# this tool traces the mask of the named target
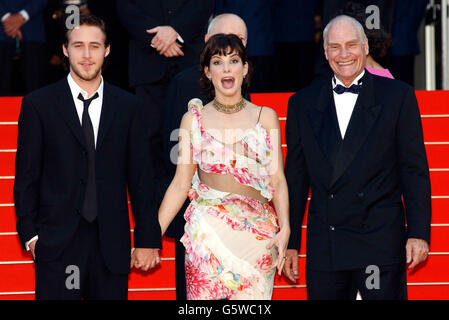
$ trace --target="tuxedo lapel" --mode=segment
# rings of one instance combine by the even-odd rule
[[[366,70],[365,74],[365,78],[357,100],[343,141],[337,155],[330,187],[338,180],[348,167],[363,144],[367,137],[381,110],[381,105],[376,103],[375,98],[373,84],[373,78]]]
[[[109,84],[105,82],[104,85],[103,97],[103,101],[100,119],[99,129],[98,134],[96,148],[98,150],[102,143],[113,121],[114,116],[117,110],[118,105],[117,100],[118,98],[116,94]]]
[[[339,132],[337,116],[336,115],[335,106],[330,82],[322,87],[318,101],[315,107],[310,109],[308,114],[310,123],[311,126],[322,153],[325,157],[329,164],[333,167],[335,163],[336,153],[338,150],[339,145],[341,141],[341,136]]]
[[[75,103],[74,103],[72,94],[68,83],[66,77],[65,79],[60,80],[58,84],[59,89],[57,95],[57,101],[56,105],[58,111],[65,122],[71,130],[76,138],[83,147],[86,147],[85,140],[82,129],[79,117],[76,111]]]

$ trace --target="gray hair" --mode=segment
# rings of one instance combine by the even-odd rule
[[[349,16],[345,15],[340,15],[336,17],[332,19],[331,19],[324,29],[323,34],[323,44],[324,48],[327,48],[328,44],[328,32],[330,28],[334,23],[342,20],[346,20],[352,22],[356,28],[359,34],[362,41],[364,43],[367,39],[363,26],[355,19]]]

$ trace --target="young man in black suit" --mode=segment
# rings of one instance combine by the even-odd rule
[[[363,299],[407,299],[406,276],[406,264],[413,268],[427,258],[430,232],[431,205],[429,172],[425,150],[419,110],[413,88],[399,81],[371,75],[364,69],[369,48],[362,26],[354,19],[347,16],[339,16],[329,22],[324,31],[324,44],[325,54],[334,75],[324,83],[309,87],[296,93],[289,100],[286,128],[287,152],[285,167],[290,197],[290,211],[292,230],[284,271],[293,282],[298,279],[298,250],[300,246],[301,227],[310,187],[311,193],[307,223],[307,250],[306,271],[307,293],[309,299],[355,299],[358,289]]]
[[[149,261],[161,246],[160,228],[157,219],[157,209],[151,195],[151,169],[143,119],[141,115],[142,106],[134,96],[103,81],[101,74],[103,63],[110,51],[104,21],[89,14],[80,16],[80,26],[67,31],[63,51],[70,64],[70,72],[67,78],[24,97],[20,114],[14,193],[18,233],[24,248],[30,249],[35,260],[36,299],[127,299],[128,274],[132,266],[145,270],[151,267]],[[130,245],[130,225],[128,212],[127,187],[135,220],[134,237],[134,251]]]

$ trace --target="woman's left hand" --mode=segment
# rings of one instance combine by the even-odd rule
[[[286,251],[290,235],[290,229],[286,228],[280,230],[267,246],[266,248],[269,250],[274,246],[276,246],[278,251],[278,257],[277,264],[272,268],[277,268],[278,270],[278,275],[282,275],[283,266],[286,260]]]

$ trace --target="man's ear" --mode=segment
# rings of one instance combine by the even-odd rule
[[[68,58],[68,51],[64,43],[62,46],[62,48],[64,56]]]
[[[204,42],[207,43],[208,39],[209,41],[210,35],[209,34],[205,34],[204,38]]]
[[[366,39],[364,44],[365,48],[365,54],[368,55],[369,53],[369,46],[368,39]]]
[[[108,45],[105,50],[105,59],[110,53],[110,45]]]

